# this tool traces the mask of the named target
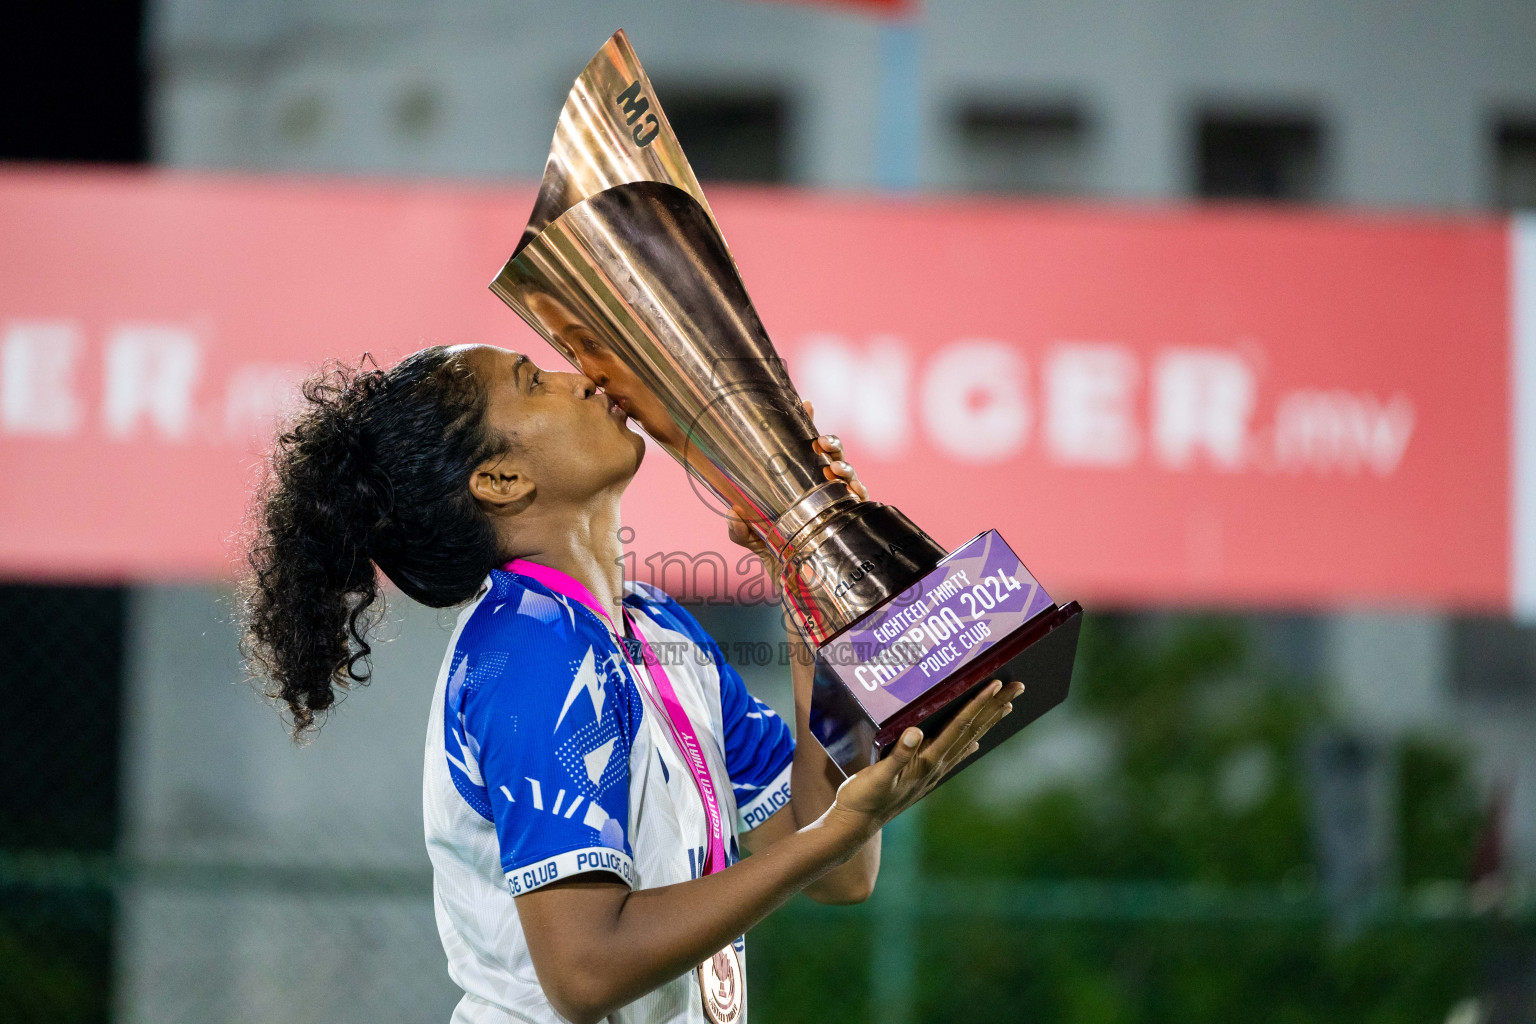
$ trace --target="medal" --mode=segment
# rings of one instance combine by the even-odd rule
[[[697,973],[705,1015],[712,1024],[734,1024],[740,1018],[743,1006],[743,988],[740,962],[733,945],[728,945],[697,967]]]

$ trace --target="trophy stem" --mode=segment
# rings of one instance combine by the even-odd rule
[[[854,499],[850,502],[835,501],[799,530],[782,550],[784,606],[809,642],[819,647],[881,605],[895,599],[930,571],[947,552],[896,508],[881,503]]]
[[[811,490],[773,522],[771,529],[766,531],[764,538],[776,551],[781,558],[787,558],[801,540],[824,523],[852,509],[861,501],[842,480],[828,482]]]

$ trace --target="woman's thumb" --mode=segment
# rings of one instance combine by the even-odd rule
[[[913,760],[923,740],[924,735],[921,729],[916,727],[908,727],[900,736],[892,748],[886,760],[893,762],[892,767],[898,772]]]
[[[893,790],[904,768],[911,763],[922,742],[923,735],[920,729],[913,727],[904,731],[890,748],[886,756],[861,770],[844,782],[844,786],[853,783],[854,779],[860,779],[860,786],[869,785],[877,789]]]

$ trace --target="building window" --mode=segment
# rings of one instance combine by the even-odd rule
[[[1536,209],[1536,116],[1521,120],[1510,120],[1500,123],[1495,130],[1494,187],[1494,204],[1501,209]]]
[[[1196,193],[1200,198],[1295,202],[1317,202],[1323,198],[1323,154],[1322,131],[1315,119],[1299,116],[1248,116],[1208,113],[1198,120]]]
[[[961,152],[961,184],[969,190],[1037,195],[1079,195],[1091,192],[1091,141],[1088,120],[1075,106],[1028,105],[975,102],[961,106],[956,118]]]
[[[784,97],[771,93],[722,95],[662,87],[656,88],[667,117],[697,177],[702,181],[727,181],[761,183],[780,183],[789,180],[787,145],[788,104]]]
[[[1536,707],[1536,629],[1499,617],[1467,617],[1454,620],[1452,630],[1452,686],[1458,696],[1484,705]]]

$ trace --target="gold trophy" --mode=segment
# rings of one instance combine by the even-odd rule
[[[979,686],[996,677],[1027,684],[1011,715],[987,734],[974,760],[1066,697],[1082,609],[1074,602],[1057,606],[995,531],[986,531],[949,553],[896,508],[857,497],[844,482],[825,479],[826,458],[813,451],[815,429],[745,290],[718,224],[624,32],[613,35],[576,81],[563,107],[533,213],[518,246],[490,288],[573,364],[625,405],[630,415],[726,510],[736,508],[781,560],[784,608],[817,654],[811,728],[842,770],[849,773],[880,755],[908,725],[939,726]]]

